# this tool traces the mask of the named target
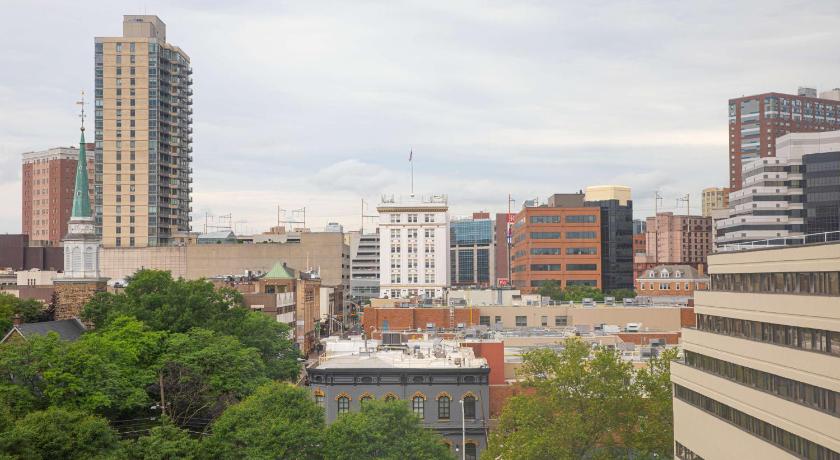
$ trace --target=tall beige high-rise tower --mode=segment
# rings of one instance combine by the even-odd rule
[[[172,243],[173,234],[190,230],[192,154],[192,72],[188,55],[178,47],[166,42],[166,25],[155,15],[125,15],[123,21],[123,37],[96,37],[95,42],[95,220],[97,232],[101,234],[103,246],[164,246]]]

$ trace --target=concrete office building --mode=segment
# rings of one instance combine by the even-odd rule
[[[675,453],[677,458],[730,459],[738,458],[775,459],[840,459],[840,309],[840,243],[830,243],[732,252],[710,256],[711,291],[695,292],[696,327],[683,330],[684,363],[674,362],[672,368]]]
[[[377,208],[380,217],[379,226],[382,243],[380,249],[380,297],[396,298],[409,297],[442,298],[449,281],[449,220],[447,199],[446,195],[419,196],[413,194],[407,197],[384,196]]]
[[[450,286],[466,286],[489,287],[495,285],[495,250],[494,225],[488,213],[474,213],[472,218],[455,219],[450,222]]]
[[[29,236],[30,242],[40,241],[47,245],[57,246],[66,233],[72,205],[79,149],[75,147],[57,147],[42,151],[22,153],[22,233]],[[92,157],[88,157],[88,174],[93,175],[94,162]],[[94,186],[89,187],[90,200],[94,199]],[[90,143],[85,145],[89,152],[93,151],[94,145]]]
[[[563,288],[574,285],[583,285],[602,288],[601,208],[584,206],[584,194],[573,194],[556,194],[549,197],[546,204],[523,207],[516,216],[513,227],[512,264],[512,285],[524,292],[532,292],[548,281],[555,281]]]
[[[363,233],[355,231],[347,233],[345,239],[349,246],[351,260],[350,267],[350,300],[359,304],[367,303],[372,298],[379,297],[380,283],[380,235],[378,231],[374,233]]]
[[[774,92],[729,99],[729,156],[730,190],[735,191],[742,187],[742,167],[746,160],[776,156],[777,150],[776,139],[788,133],[826,131],[840,129],[840,90],[836,89],[821,93],[818,98],[815,88],[800,88],[797,95],[792,95]]]
[[[171,245],[175,234],[190,231],[192,180],[192,71],[189,58],[184,51],[166,41],[166,25],[155,15],[125,15],[123,21],[123,35],[119,37],[96,37],[95,42],[95,145],[96,226],[105,247],[138,247]]]
[[[331,423],[344,413],[358,412],[366,400],[389,400],[404,401],[421,420],[424,426],[439,433],[454,454],[472,460],[477,460],[486,446],[489,415],[489,398],[488,388],[490,369],[485,358],[476,357],[473,348],[456,342],[433,339],[403,342],[401,334],[385,334],[389,347],[382,347],[379,340],[325,340],[326,352],[313,367],[307,369],[312,394],[315,401],[325,409],[327,423]],[[462,421],[465,426],[462,434]]]
[[[729,245],[774,238],[798,237],[805,234],[840,230],[838,226],[838,210],[840,206],[840,187],[837,177],[840,172],[840,131],[816,133],[796,133],[783,136],[777,140],[777,154],[775,158],[762,158],[747,162],[742,171],[744,179],[741,190],[732,193],[727,217],[715,221],[716,231],[715,243],[718,250],[725,250]]]
[[[620,289],[632,289],[634,282],[633,264],[634,260],[633,243],[633,212],[630,187],[615,185],[605,185],[603,186],[590,186],[585,189],[584,206],[593,207],[599,207],[601,211],[600,221],[601,225],[601,252],[602,290],[609,291]]]
[[[711,217],[714,210],[725,209],[729,208],[729,188],[719,187],[711,187],[702,190],[702,217]]]

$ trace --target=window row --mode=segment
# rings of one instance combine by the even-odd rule
[[[452,398],[447,393],[443,393],[437,396],[437,418],[441,420],[447,420],[451,418]],[[475,420],[477,412],[476,409],[476,397],[469,392],[463,397],[464,411],[464,418],[467,420]],[[421,418],[425,418],[425,410],[427,397],[418,391],[411,399],[411,407],[414,414]],[[349,413],[351,397],[345,393],[341,393],[336,397],[337,411],[338,414]],[[323,407],[324,403],[324,394],[320,390],[316,390],[315,395],[315,402]],[[368,393],[364,393],[359,399],[360,404],[373,400],[374,396]],[[395,401],[399,400],[398,396],[393,393],[388,393],[383,398],[384,401]]]
[[[829,272],[786,272],[764,273],[743,273],[711,274],[712,291],[744,292],[749,293],[778,293],[808,295],[817,295],[840,296],[840,272],[833,271]]]
[[[676,458],[682,460],[704,460],[702,457],[696,454],[692,451],[678,442],[675,442],[675,450]]]
[[[585,247],[580,248],[566,248],[565,255],[597,255],[597,248]],[[562,248],[530,248],[530,255],[562,255]],[[519,256],[523,256],[525,251],[519,251],[514,255]]]
[[[423,214],[423,222],[428,223],[435,223],[435,214],[431,213]],[[390,214],[390,223],[401,223],[402,214]],[[418,214],[407,214],[407,222],[412,223],[419,223]]]
[[[598,269],[597,264],[566,264],[566,271],[594,271]],[[530,271],[561,271],[561,264],[530,264]]]
[[[757,389],[797,403],[815,409],[840,417],[840,393],[827,389],[761,371],[690,351],[685,351],[685,363],[690,366]]]
[[[596,239],[596,232],[588,231],[584,231],[582,232],[565,232],[565,239]],[[561,239],[561,232],[530,232],[530,239]]]
[[[546,216],[531,216],[529,220],[531,224],[536,224],[561,223],[561,216],[553,215],[548,215]],[[565,217],[565,223],[595,223],[598,218],[594,215],[570,215]]]
[[[840,460],[840,454],[825,447],[775,426],[687,388],[674,384],[674,394],[676,398],[724,420],[755,436],[764,440],[801,458],[812,460]]]
[[[768,323],[702,314],[696,314],[696,328],[701,331],[790,347],[840,356],[840,332]]]

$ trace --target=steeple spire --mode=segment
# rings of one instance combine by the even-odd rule
[[[74,195],[71,218],[91,218],[91,211],[89,191],[89,182],[87,166],[84,131],[84,120],[85,116],[84,109],[84,93],[83,91],[81,100],[77,102],[81,107],[81,112],[80,116],[81,120],[81,134],[78,160],[75,181]]]

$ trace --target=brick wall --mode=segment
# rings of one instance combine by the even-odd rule
[[[388,330],[394,331],[426,329],[428,323],[434,323],[436,328],[449,328],[449,308],[369,308],[364,309],[362,324],[365,332],[370,334],[374,329],[381,332],[387,323]],[[462,322],[466,326],[477,325],[479,321],[479,309],[454,309],[455,325]]]

